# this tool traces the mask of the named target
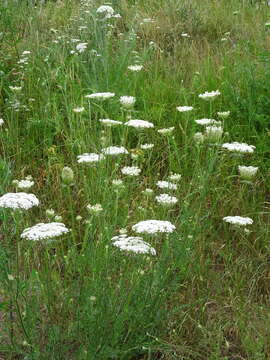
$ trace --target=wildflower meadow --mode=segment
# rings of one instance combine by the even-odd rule
[[[270,360],[270,134],[270,7],[267,1],[233,0],[113,0],[106,2],[98,0],[7,0],[0,3],[0,360]]]

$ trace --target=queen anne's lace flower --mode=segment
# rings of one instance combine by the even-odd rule
[[[223,128],[219,126],[207,126],[205,136],[208,141],[213,142],[217,142],[221,139],[223,132]]]
[[[131,65],[127,67],[129,68],[128,69],[135,72],[141,71],[143,67],[142,65]]]
[[[249,180],[253,178],[256,174],[258,170],[258,167],[248,166],[238,166],[239,173],[241,177],[247,180]]]
[[[150,122],[144,120],[134,119],[132,120],[130,120],[124,124],[127,126],[128,126],[136,128],[153,128],[154,126],[154,124]]]
[[[93,93],[85,96],[85,98],[94,99],[100,99],[102,100],[110,98],[115,96],[115,93],[107,92],[102,92],[100,93]]]
[[[114,14],[114,10],[111,6],[105,5],[103,5],[99,7],[96,11],[96,12],[100,14],[104,14],[105,16],[105,18],[111,18]]]
[[[226,118],[230,115],[230,111],[227,111],[223,112],[217,112],[217,115],[221,118],[225,119]]]
[[[177,189],[177,185],[171,182],[165,181],[158,181],[157,184],[158,187],[162,189],[175,190]]]
[[[32,227],[26,228],[21,235],[21,239],[22,238],[35,241],[42,240],[53,239],[69,232],[69,231],[63,223],[56,222],[53,222],[49,223],[39,223]]]
[[[132,96],[121,96],[120,98],[120,102],[123,107],[128,108],[132,108],[134,105],[136,101],[136,98]]]
[[[141,173],[141,169],[135,166],[131,166],[129,167],[123,167],[121,170],[122,174],[130,176],[137,176]]]
[[[79,53],[83,53],[86,49],[88,44],[86,43],[80,43],[76,45],[76,49]]]
[[[206,126],[212,125],[221,126],[221,122],[214,119],[202,118],[204,119],[199,119],[194,121],[199,125]]]
[[[140,145],[140,147],[142,150],[146,150],[151,149],[154,147],[154,144],[144,144]]]
[[[0,119],[0,125],[1,127],[4,123],[4,121],[1,117]]]
[[[80,113],[84,111],[86,109],[83,107],[76,107],[78,108],[74,108],[73,111],[73,112],[78,113]]]
[[[22,192],[17,192],[19,193],[7,193],[4,195],[0,197],[0,207],[4,208],[15,209],[27,210],[33,207],[33,206],[37,206],[39,205],[39,201],[35,195]]]
[[[170,175],[169,175],[168,179],[173,182],[177,182],[181,179],[182,175],[180,174],[175,173]]]
[[[143,242],[143,238],[139,237],[129,237],[126,235],[118,235],[120,236],[116,236],[111,239],[113,242],[113,246],[117,246],[120,250],[124,251],[128,251],[140,254],[147,254],[156,255],[156,251],[151,245],[144,241]]]
[[[170,194],[161,194],[155,197],[156,200],[159,204],[167,206],[173,205],[177,203],[178,201],[178,199],[176,197],[168,195]]]
[[[22,180],[14,180],[13,183],[18,189],[23,190],[27,190],[33,186],[34,185],[34,181],[32,181],[28,179],[24,179]]]
[[[96,163],[106,158],[105,157],[103,154],[89,153],[85,153],[83,154],[78,156],[77,159],[78,163]]]
[[[239,225],[241,226],[250,225],[254,222],[253,221],[252,219],[248,217],[234,216],[228,216],[223,218],[224,221],[230,223],[234,225]]]
[[[100,151],[104,154],[107,155],[115,156],[123,154],[128,154],[128,153],[127,149],[121,146],[120,147],[116,146],[109,146],[111,147],[104,148]]]
[[[214,99],[221,94],[219,90],[214,91],[208,92],[206,91],[205,93],[201,94],[198,95],[199,98],[206,100],[212,100]]]
[[[157,132],[163,135],[169,135],[174,131],[175,127],[168,127],[170,128],[165,128],[157,130]]]
[[[120,121],[113,120],[109,119],[100,119],[99,121],[104,125],[109,126],[114,126],[121,125],[124,124]]]
[[[138,233],[154,234],[159,233],[171,233],[176,229],[174,225],[170,222],[169,221],[155,220],[148,220],[144,221],[141,221],[133,226],[132,225],[132,230]]]
[[[224,148],[228,150],[233,152],[248,153],[253,153],[255,148],[256,148],[255,146],[244,143],[232,142],[234,143],[224,143],[222,146],[222,148]]]
[[[180,106],[176,108],[179,112],[187,112],[193,110],[193,107],[191,106]]]

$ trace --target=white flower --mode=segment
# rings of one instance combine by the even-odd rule
[[[97,214],[103,211],[102,205],[98,203],[94,205],[92,205],[88,204],[86,207],[89,213],[92,214]]]
[[[224,148],[228,150],[233,152],[248,153],[253,153],[255,148],[256,148],[255,146],[244,143],[232,142],[234,143],[224,143],[222,146],[222,148]]]
[[[42,240],[53,239],[69,232],[69,231],[63,223],[56,222],[53,222],[49,223],[39,223],[32,227],[26,228],[21,235],[21,239],[22,238],[35,241]]]
[[[111,147],[104,148],[100,151],[104,154],[107,155],[116,156],[122,154],[128,154],[128,153],[127,149],[122,146],[118,147],[119,146],[109,146]]]
[[[141,221],[133,226],[132,225],[132,230],[138,233],[154,234],[159,233],[171,233],[176,229],[174,225],[170,222],[169,221],[155,220],[148,220],[144,221]]]
[[[146,196],[152,196],[154,194],[154,190],[149,188],[146,188],[146,189],[142,191],[142,194]]]
[[[204,142],[205,138],[205,137],[202,132],[196,132],[193,137],[194,141],[199,144],[200,143]]]
[[[1,117],[0,119],[0,125],[1,127],[4,123],[4,121]]]
[[[258,170],[258,167],[248,166],[238,166],[238,169],[241,177],[247,180],[249,180],[253,178],[256,174]]]
[[[158,187],[162,189],[175,190],[177,189],[177,185],[171,182],[165,181],[158,181],[157,184]]]
[[[144,150],[151,149],[154,147],[154,144],[142,144],[141,143],[140,148]]]
[[[245,226],[246,225],[250,225],[254,222],[253,221],[252,219],[248,217],[234,216],[228,216],[223,218],[224,221],[230,223],[234,225],[241,225]]]
[[[99,121],[103,124],[107,126],[113,126],[122,125],[122,123],[123,122],[109,119],[99,119]]]
[[[127,67],[129,68],[128,69],[135,72],[141,71],[143,67],[142,65],[131,65]]]
[[[86,109],[83,107],[76,107],[78,108],[74,108],[73,111],[73,112],[78,113],[80,113],[84,111]]]
[[[208,92],[206,91],[205,93],[201,94],[198,95],[199,98],[206,100],[212,100],[214,99],[221,94],[219,90],[214,91]]]
[[[130,176],[137,176],[141,173],[141,169],[135,166],[129,166],[131,167],[126,166],[128,167],[123,167],[121,170],[122,174]]]
[[[221,139],[223,132],[223,128],[219,126],[207,126],[206,129],[206,133],[205,135],[207,140],[211,142],[217,142]]]
[[[77,156],[77,159],[78,163],[96,163],[106,158],[105,157],[105,156],[101,154],[91,153],[84,153],[84,154]]]
[[[172,181],[173,182],[177,182],[181,179],[182,175],[180,174],[175,173],[170,175],[169,175],[168,179]]]
[[[186,33],[181,33],[182,38],[183,37],[190,38],[190,37],[191,36]]]
[[[121,96],[120,98],[120,102],[123,107],[128,108],[132,108],[134,106],[136,99],[135,97],[131,96]]]
[[[168,127],[170,128],[165,128],[157,130],[157,132],[163,135],[168,135],[172,133],[174,131],[175,127]]]
[[[217,125],[215,126],[220,125],[221,127],[221,122],[214,120],[216,119],[210,119],[205,118],[201,119],[195,120],[196,123],[203,126],[213,125]]]
[[[16,209],[27,210],[33,207],[33,206],[37,206],[39,205],[39,201],[35,195],[22,192],[17,192],[19,193],[7,193],[4,195],[0,197],[0,207],[12,209]]]
[[[167,206],[173,205],[177,203],[178,201],[178,199],[176,197],[168,195],[170,194],[161,194],[155,197],[156,200],[159,204]]]
[[[85,96],[85,98],[94,99],[100,99],[102,100],[110,98],[115,96],[115,93],[107,92],[102,92],[100,93],[93,93]]]
[[[105,5],[103,5],[99,7],[96,11],[96,12],[100,14],[104,14],[105,16],[105,18],[111,18],[114,14],[114,10],[111,6]]]
[[[226,118],[230,115],[230,111],[225,111],[223,112],[217,112],[217,115],[222,118]]]
[[[80,43],[76,45],[76,50],[80,53],[84,52],[86,49],[88,44],[86,43]]]
[[[28,179],[24,179],[19,181],[18,180],[14,180],[13,182],[16,187],[21,190],[26,190],[30,188],[34,185],[34,181],[32,181]]]
[[[14,86],[9,86],[9,88],[13,91],[21,91],[22,89],[22,87]]]
[[[153,128],[154,126],[154,124],[150,122],[144,120],[134,119],[132,120],[130,120],[124,124],[127,126],[128,126],[136,128]]]
[[[112,181],[112,185],[116,188],[122,188],[124,185],[122,180],[120,179],[113,179]]]
[[[176,108],[179,112],[187,112],[193,110],[193,107],[191,106],[180,106]]]
[[[156,250],[152,247],[148,243],[143,241],[143,238],[139,237],[129,237],[126,235],[118,235],[120,236],[116,236],[111,239],[113,242],[113,246],[117,246],[120,250],[125,251],[130,251],[135,253],[156,255]]]

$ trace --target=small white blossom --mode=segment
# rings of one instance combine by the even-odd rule
[[[94,99],[98,99],[102,100],[114,97],[115,95],[115,93],[108,92],[104,92],[102,93],[93,93],[85,96],[85,98]]]
[[[142,70],[143,66],[141,65],[132,65],[128,66],[128,69],[134,72],[137,72]]]
[[[105,156],[101,154],[91,153],[84,153],[84,154],[77,156],[77,162],[80,163],[95,163],[99,162],[104,159],[105,159]]]
[[[242,178],[246,180],[249,180],[253,178],[256,174],[258,170],[258,167],[248,166],[238,166],[239,173]]]
[[[202,132],[196,132],[193,137],[194,141],[198,144],[199,144],[203,142],[204,142],[205,138],[205,137]]]
[[[111,147],[104,148],[100,151],[104,154],[107,155],[115,156],[123,154],[128,154],[128,153],[127,149],[122,146],[118,147],[120,146],[109,146]]]
[[[161,194],[155,197],[156,201],[160,204],[166,206],[170,206],[176,204],[178,201],[179,200],[175,197],[164,193],[165,194]]]
[[[223,218],[224,221],[230,223],[234,225],[244,226],[246,225],[250,225],[254,222],[253,221],[252,219],[248,217],[234,216],[228,216]]]
[[[168,179],[173,182],[177,182],[181,179],[182,175],[180,174],[175,173],[170,175],[169,175]]]
[[[86,49],[88,44],[86,43],[80,43],[76,45],[76,49],[79,53],[83,53]]]
[[[103,125],[110,126],[114,126],[121,125],[124,124],[120,121],[113,120],[109,119],[99,119],[99,120]]]
[[[124,124],[127,126],[132,127],[139,129],[142,128],[153,128],[154,126],[154,124],[150,122],[144,120],[134,119],[132,120],[130,120]]]
[[[224,143],[222,146],[222,148],[226,149],[233,152],[246,153],[253,153],[255,148],[256,148],[255,146],[244,143],[232,142],[234,143]]]
[[[104,15],[107,19],[112,17],[114,14],[114,10],[111,6],[105,5],[103,5],[99,7],[96,11],[99,15],[100,14]]]
[[[28,179],[24,179],[22,180],[14,180],[13,183],[17,188],[21,190],[25,190],[29,189],[34,185],[34,181],[32,181]]]
[[[94,205],[92,205],[88,204],[86,207],[89,213],[92,214],[97,214],[103,211],[102,205],[98,203]]]
[[[132,230],[138,233],[154,234],[159,233],[171,233],[176,229],[174,225],[170,222],[169,221],[155,220],[147,220],[145,221],[141,221],[138,223],[132,226]]]
[[[157,130],[157,132],[163,135],[169,135],[174,131],[175,127],[168,127],[170,128],[165,128]]]
[[[73,111],[73,112],[78,113],[80,113],[84,111],[86,109],[83,107],[76,107],[78,108],[74,108]]]
[[[130,176],[137,176],[141,173],[141,169],[135,166],[126,166],[128,167],[123,167],[121,170],[122,174]]]
[[[128,109],[133,107],[136,101],[136,98],[132,96],[121,96],[120,98],[120,102],[123,107],[128,108]]]
[[[165,181],[158,181],[157,184],[158,187],[162,189],[175,190],[177,189],[177,185],[171,182]]]
[[[142,191],[142,194],[146,196],[153,196],[154,192],[154,190],[149,188],[146,188],[146,189]]]
[[[221,139],[223,132],[223,128],[219,126],[207,126],[206,128],[206,132],[205,136],[208,141],[213,142],[217,142]]]
[[[35,195],[22,192],[17,192],[19,193],[7,193],[0,197],[0,208],[18,209],[23,210],[27,210],[33,207],[33,206],[37,206],[39,205],[39,201]]]
[[[9,88],[13,91],[17,91],[18,92],[22,90],[22,87],[20,86],[21,87],[17,86],[9,86]]]
[[[0,119],[0,125],[1,127],[4,123],[4,121],[1,117]]]
[[[116,236],[111,239],[113,241],[112,245],[117,247],[121,250],[124,251],[128,251],[140,254],[147,254],[156,255],[156,250],[152,247],[147,242],[143,241],[143,238],[139,237],[129,237],[126,235],[118,235],[120,236]]]
[[[113,179],[112,181],[112,185],[116,188],[122,188],[124,185],[123,181],[120,179]]]
[[[146,150],[151,149],[154,147],[154,144],[141,144],[140,147],[142,150]]]
[[[221,122],[219,121],[214,120],[216,119],[209,119],[205,118],[203,119],[199,119],[194,121],[199,125],[203,126],[214,125],[218,126],[220,125],[221,127]]]
[[[193,110],[193,107],[191,106],[180,106],[176,108],[179,112],[187,112]]]
[[[42,240],[53,239],[69,232],[69,231],[63,223],[56,222],[53,222],[49,223],[39,223],[32,227],[26,228],[21,235],[21,239],[22,238],[35,241]]]
[[[214,91],[208,92],[206,91],[205,93],[201,94],[198,95],[199,98],[206,100],[212,100],[214,99],[221,94],[219,90]]]
[[[217,112],[217,115],[221,118],[225,119],[226,118],[230,115],[230,111],[226,111],[222,112]]]

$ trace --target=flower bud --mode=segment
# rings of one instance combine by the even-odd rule
[[[72,185],[74,180],[74,174],[73,170],[69,167],[64,167],[62,171],[61,176],[62,180],[65,185]]]

